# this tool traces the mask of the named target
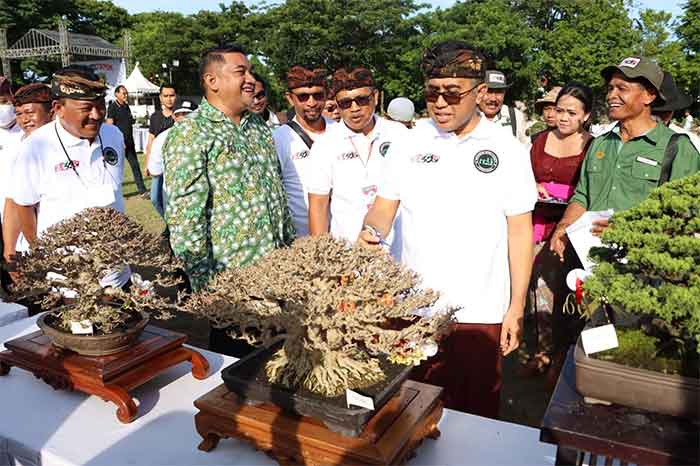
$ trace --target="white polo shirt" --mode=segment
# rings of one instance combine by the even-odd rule
[[[21,205],[33,205],[39,202],[38,219],[38,234],[50,226],[88,207],[111,207],[124,212],[124,203],[122,189],[124,158],[124,142],[122,134],[114,125],[102,124],[99,133],[104,148],[97,137],[92,144],[87,140],[72,135],[65,130],[58,119],[33,132],[22,145],[14,167],[15,173],[10,195],[15,202]],[[69,159],[73,161],[72,168]]]
[[[311,167],[310,150],[300,137],[292,128],[285,124],[278,127],[273,131],[274,144],[276,149],[282,172],[282,182],[285,189],[297,236],[308,236],[308,193],[306,188]],[[323,135],[311,132],[306,132],[314,143]],[[326,131],[337,122],[323,116],[326,124]],[[298,122],[296,115],[292,121]]]
[[[424,287],[441,291],[443,303],[462,306],[456,317],[461,323],[500,323],[510,303],[510,278],[508,252],[507,217],[532,211],[537,199],[536,185],[526,150],[512,135],[505,134],[500,126],[482,117],[476,128],[462,140],[453,133],[442,132],[432,123],[422,125],[392,146],[387,156],[387,166],[378,193],[380,197],[401,201],[402,223],[401,228],[402,248],[401,259],[403,263],[421,275]]]
[[[309,193],[324,195],[332,192],[330,207],[331,213],[330,233],[336,237],[355,242],[362,227],[365,215],[375,199],[378,185],[385,167],[385,156],[390,147],[407,137],[409,130],[402,124],[384,119],[375,115],[375,126],[370,134],[355,133],[342,122],[329,128],[315,143],[311,151],[311,169],[309,173],[307,189]]]
[[[14,163],[17,157],[23,133],[17,122],[11,129],[0,128],[0,217],[2,213],[5,199],[7,196],[13,175],[12,171]]]

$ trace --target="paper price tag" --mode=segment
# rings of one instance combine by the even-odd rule
[[[614,326],[613,324],[609,324],[585,330],[581,333],[582,345],[586,355],[590,355],[602,351],[615,348],[619,345]]]
[[[71,332],[74,334],[93,334],[93,329],[91,321],[87,320],[84,320],[79,322],[73,321],[70,323],[71,327]]]
[[[346,389],[346,401],[348,409],[351,405],[365,408],[373,411],[375,406],[371,397],[364,396],[350,389]]]

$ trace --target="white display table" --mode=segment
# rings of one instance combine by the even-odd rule
[[[15,303],[11,303],[5,302],[0,300],[0,327],[7,325],[15,321],[23,319],[28,317],[28,310],[25,306]]]
[[[122,424],[114,417],[114,406],[96,397],[74,392],[56,391],[24,370],[13,368],[8,375],[0,378],[0,466],[135,465],[275,465],[272,459],[239,441],[224,438],[212,452],[206,453],[196,449],[201,440],[194,427],[194,400],[222,383],[219,372],[236,359],[203,350],[198,350],[211,364],[211,376],[202,381],[194,380],[187,362],[174,368],[131,392],[139,402],[139,417],[130,424]],[[409,465],[550,465],[554,463],[555,446],[539,443],[539,430],[452,411],[447,409],[439,425],[442,435],[438,441],[426,440]],[[0,343],[37,330],[34,316],[0,328]]]

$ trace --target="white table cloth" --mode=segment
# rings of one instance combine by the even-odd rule
[[[28,310],[25,306],[15,303],[10,303],[0,300],[0,327],[7,325],[15,321],[28,317]]]
[[[132,392],[140,405],[138,418],[130,424],[122,424],[116,420],[114,404],[78,392],[56,391],[23,370],[13,367],[8,375],[0,378],[0,466],[139,465],[276,465],[266,455],[237,440],[223,439],[213,451],[206,453],[196,449],[201,440],[194,427],[195,408],[192,402],[221,383],[220,371],[236,359],[200,349],[211,364],[210,376],[201,382],[193,378],[186,363],[177,366]],[[539,442],[539,430],[447,410],[440,423],[442,435],[438,441],[426,440],[409,465],[550,465],[554,463],[555,447]],[[0,343],[37,329],[34,316],[0,328]]]

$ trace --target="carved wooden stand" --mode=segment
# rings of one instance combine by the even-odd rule
[[[127,350],[113,355],[100,357],[81,356],[71,351],[59,349],[53,346],[48,338],[40,331],[35,332],[5,343],[6,351],[0,352],[0,375],[7,375],[13,366],[25,369],[56,389],[75,390],[98,396],[117,405],[117,418],[124,423],[130,423],[136,418],[138,409],[128,392],[145,383],[171,367],[186,361],[192,363],[192,373],[195,378],[202,379],[206,377],[209,367],[207,360],[195,351],[182,346],[186,339],[186,335],[147,325],[137,343]]]
[[[330,431],[322,423],[311,418],[284,413],[276,405],[264,404],[253,406],[240,403],[236,395],[221,385],[195,401],[195,406],[201,411],[195,415],[196,430],[204,439],[198,448],[204,451],[209,451],[216,447],[221,438],[239,438],[252,444],[272,457],[282,465],[300,464],[311,465],[332,465],[349,464],[353,465],[402,464],[412,457],[415,451],[426,437],[436,439],[441,435],[436,425],[441,418],[443,406],[440,398],[441,388],[412,381],[406,381],[397,395],[392,399],[373,417],[359,437],[347,437]]]

